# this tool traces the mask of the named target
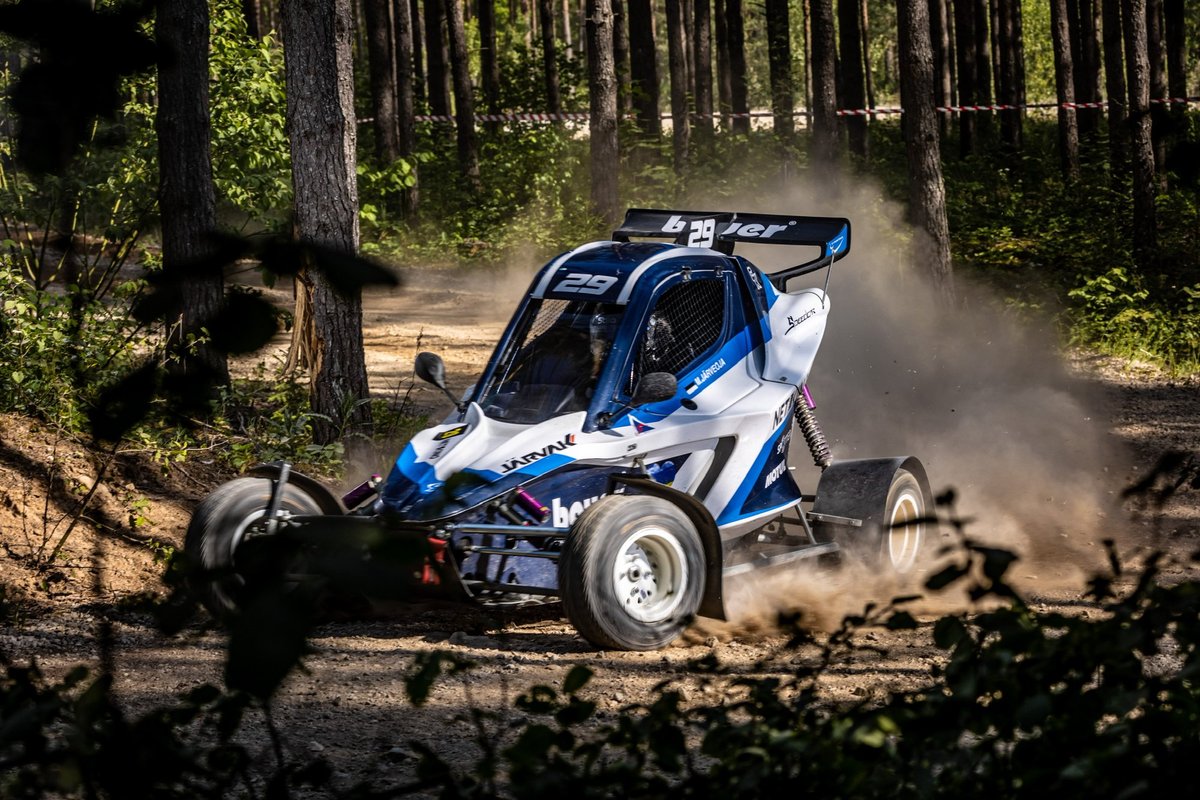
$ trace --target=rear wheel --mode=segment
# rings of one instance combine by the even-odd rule
[[[274,481],[264,478],[239,478],[222,485],[200,503],[193,514],[186,534],[184,547],[194,569],[188,581],[193,591],[214,616],[225,618],[235,613],[249,586],[267,570],[276,572],[270,578],[278,581],[282,574],[295,568],[295,563],[281,562],[271,551],[267,521]],[[278,516],[322,514],[318,501],[293,484],[286,484],[280,499]]]
[[[604,649],[649,650],[663,647],[679,635],[692,620],[701,602],[705,569],[703,546],[694,524],[680,508],[661,498],[632,495],[604,497],[589,507],[572,528],[565,541],[559,565],[559,591],[567,618],[589,642]]]
[[[923,520],[927,515],[926,498],[919,482],[913,474],[903,469],[898,469],[893,477],[887,496],[883,521],[878,534],[880,541],[879,558],[881,565],[899,573],[910,572],[919,560],[926,546],[926,524]]]

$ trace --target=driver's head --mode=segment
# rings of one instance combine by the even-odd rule
[[[592,358],[594,373],[598,371],[608,353],[616,334],[616,330],[620,320],[620,315],[618,309],[606,304],[598,307],[589,322],[589,345]]]

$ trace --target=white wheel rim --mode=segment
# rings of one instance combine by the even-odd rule
[[[642,527],[626,538],[618,549],[612,572],[613,590],[625,613],[635,620],[645,623],[658,623],[670,618],[682,601],[688,578],[687,561],[681,544],[674,534],[659,526]]]
[[[907,488],[900,493],[892,507],[886,539],[888,556],[894,569],[901,572],[911,569],[918,557],[923,539],[924,523],[913,523],[909,521],[920,519],[923,515],[923,500],[917,489]]]

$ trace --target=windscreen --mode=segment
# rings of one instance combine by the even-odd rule
[[[624,311],[622,306],[607,303],[548,299],[531,302],[499,362],[498,367],[481,394],[481,405],[486,415],[497,420],[525,424],[535,424],[559,415],[588,410],[598,377],[610,350]]]

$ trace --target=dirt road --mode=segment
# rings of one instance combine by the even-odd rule
[[[866,324],[830,331],[833,355],[822,354],[814,375],[821,416],[841,458],[876,444],[886,450],[922,443],[936,489],[958,487],[957,514],[978,520],[967,529],[1023,552],[1013,575],[1035,608],[1078,608],[1084,576],[1102,561],[1101,540],[1114,537],[1126,553],[1158,543],[1183,556],[1200,547],[1200,496],[1185,492],[1173,497],[1157,515],[1132,515],[1119,490],[1169,449],[1200,454],[1200,382],[1176,381],[1099,359],[1079,358],[1069,364],[1030,351],[1020,334],[979,333],[977,321],[960,337],[941,335],[894,357],[888,346],[895,327],[874,336]],[[597,653],[561,619],[556,605],[504,611],[425,603],[397,609],[384,619],[323,625],[316,633],[304,671],[290,677],[275,705],[276,721],[291,752],[328,758],[342,783],[377,769],[401,780],[415,764],[408,741],[433,743],[450,762],[465,765],[478,753],[478,736],[501,737],[522,714],[509,709],[514,696],[535,683],[560,684],[571,665],[587,664],[597,672],[591,690],[604,720],[625,705],[641,701],[663,679],[675,682],[692,702],[717,700],[729,690],[731,677],[708,682],[689,672],[688,662],[712,653],[741,675],[781,674],[815,656],[815,648],[788,649],[770,623],[779,608],[802,607],[816,630],[834,627],[843,615],[919,587],[919,582],[892,583],[849,571],[753,582],[734,592],[738,619],[729,623],[703,621],[670,648],[652,653]],[[52,673],[95,660],[97,619],[111,620],[116,639],[115,691],[135,709],[151,707],[200,682],[221,682],[224,638],[217,631],[194,629],[172,640],[155,633],[146,615],[122,610],[118,601],[139,587],[152,590],[156,567],[143,549],[114,540],[104,543],[99,600],[89,594],[92,581],[69,575],[49,587],[57,613],[3,627],[0,648],[12,658],[35,658]],[[369,295],[364,307],[372,391],[440,419],[451,406],[438,391],[411,382],[412,359],[419,350],[438,351],[446,360],[451,390],[459,396],[478,374],[529,276],[494,272],[463,276],[435,272],[409,275],[402,291]],[[921,628],[903,634],[870,627],[860,633],[879,653],[859,653],[823,677],[830,700],[860,698],[922,683],[939,655],[931,643],[931,622],[943,611],[961,607],[960,597],[932,597],[913,605]],[[53,449],[45,434],[8,419],[0,425],[0,468],[5,486],[0,523],[10,555],[28,541],[42,496],[28,479],[39,453]],[[188,508],[204,489],[202,482],[176,477],[171,484],[117,485],[109,499],[119,510],[126,488],[150,499],[151,534],[178,545]],[[477,664],[463,676],[443,680],[422,709],[405,702],[402,678],[417,653],[445,649]],[[481,732],[469,719],[470,706],[499,711],[501,721]],[[93,576],[88,538],[79,536],[73,564]],[[940,341],[983,336],[957,357]],[[251,720],[245,735],[267,750],[262,720]],[[915,338],[927,335],[915,324],[905,328]],[[1170,577],[1185,575],[1185,567],[1171,566]],[[388,464],[362,464],[364,473]]]

